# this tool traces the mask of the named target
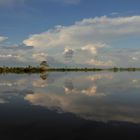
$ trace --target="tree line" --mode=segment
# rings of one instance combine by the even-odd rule
[[[85,68],[87,67],[83,68],[67,68],[69,67],[61,68],[53,68],[49,67],[48,63],[46,62],[48,61],[42,61],[39,66],[35,67],[30,66],[30,65],[26,67],[5,67],[7,66],[0,67],[0,73],[41,73],[47,71],[61,71],[59,72],[64,71],[85,71],[83,72],[92,71],[109,71],[118,72],[127,71],[131,72],[140,71],[140,68],[120,68],[116,67],[110,68]]]

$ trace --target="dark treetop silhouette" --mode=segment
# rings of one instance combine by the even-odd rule
[[[90,68],[86,68],[88,67],[82,68],[72,68],[68,67],[62,68],[55,68],[49,67],[48,63],[46,62],[48,61],[42,61],[40,64],[40,66],[33,67],[29,65],[30,66],[24,67],[5,67],[7,66],[0,67],[0,73],[41,73],[47,71],[61,71],[59,72],[64,71],[85,71],[83,72],[90,71],[111,71],[115,72],[124,71],[132,71],[132,72],[136,71],[140,71],[140,68],[120,68],[116,67],[110,68],[94,68],[96,67]]]

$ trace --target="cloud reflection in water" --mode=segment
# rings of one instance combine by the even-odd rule
[[[16,100],[22,100],[27,103],[29,103],[34,106],[39,106],[53,111],[57,111],[59,113],[70,113],[74,114],[79,117],[89,120],[101,121],[105,122],[112,121],[126,121],[131,122],[140,123],[140,109],[139,111],[140,104],[139,99],[140,101],[140,92],[139,94],[140,86],[140,78],[139,73],[136,72],[131,74],[126,72],[124,73],[109,73],[105,72],[89,73],[84,73],[49,73],[46,78],[41,79],[39,75],[1,75],[0,84],[0,103],[9,103],[13,102],[13,98],[16,98]]]

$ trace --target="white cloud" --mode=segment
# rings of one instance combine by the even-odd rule
[[[101,43],[95,43],[93,44],[88,44],[82,47],[81,46],[81,51],[87,52],[93,54],[97,54],[98,53],[98,49],[103,48],[109,47],[105,44]]]
[[[66,48],[65,48],[63,53],[66,58],[72,58],[74,54],[74,51],[72,49]]]
[[[113,65],[121,64],[123,62],[122,59],[124,56],[126,59],[130,59],[128,55],[129,54],[124,52],[126,51],[122,51],[123,53],[118,54],[113,51],[113,44],[114,46],[113,42],[117,41],[119,43],[124,39],[127,41],[131,39],[131,37],[137,36],[137,39],[140,34],[140,27],[139,29],[140,21],[140,16],[117,17],[110,17],[102,16],[104,17],[100,17],[84,19],[70,26],[60,26],[62,25],[57,26],[53,29],[49,29],[48,31],[38,34],[31,35],[28,39],[24,40],[23,43],[30,46],[34,46],[36,52],[41,51],[45,53],[48,53],[53,56],[54,54],[55,59],[63,60],[61,54],[66,52],[70,52],[70,50],[74,52],[74,59],[76,64],[80,63],[81,64],[87,64],[100,66]],[[135,59],[133,58],[137,58],[134,53],[130,51],[129,56],[131,53],[131,61]],[[112,49],[106,49],[110,45]],[[122,55],[119,58],[118,55]],[[136,47],[138,46],[134,46],[132,47]],[[123,55],[125,54],[126,56]]]
[[[47,54],[43,53],[34,53],[33,55],[32,53],[32,58],[36,60],[37,61],[42,61],[47,60]]]
[[[108,67],[113,66],[113,62],[111,60],[105,61],[103,61],[92,59],[86,62],[91,65],[102,66],[106,66],[104,67],[110,66]]]
[[[7,40],[8,38],[9,37],[1,36],[0,37],[0,43]]]
[[[139,60],[137,57],[132,57],[132,60],[136,61]]]
[[[140,21],[140,16],[120,17],[108,17],[104,16],[100,17],[84,19],[69,26],[62,26],[60,25],[43,33],[30,35],[31,36],[23,41],[24,45],[2,45],[4,41],[8,40],[8,37],[0,36],[0,56],[1,60],[0,61],[3,65],[3,60],[7,60],[7,63],[10,63],[11,60],[33,64],[38,64],[38,62],[48,59],[48,56],[54,59],[50,60],[59,63],[65,65],[69,64],[73,66],[98,66],[102,67],[103,66],[140,66],[140,49],[138,49],[138,44],[140,37],[140,27],[139,29]],[[134,42],[132,47],[137,49],[128,49],[127,47],[124,49],[118,49],[114,47],[114,45],[118,46],[125,45],[120,43],[122,40],[130,42],[132,38],[136,38],[137,43]],[[68,58],[68,61],[63,58]],[[51,62],[48,63],[51,65]]]
[[[48,47],[48,46],[52,47],[56,47],[60,45],[71,45],[69,46],[77,45],[81,45],[81,43],[85,43],[86,46],[90,42],[91,44],[96,42],[96,40],[98,41],[110,39],[110,41],[113,37],[114,39],[118,36],[122,37],[121,35],[123,35],[125,37],[127,35],[131,35],[139,33],[140,35],[139,23],[140,25],[140,16],[135,16],[131,17],[122,17],[114,18],[104,17],[89,19],[85,19],[79,22],[78,22],[71,26],[65,27],[67,26],[57,26],[53,29],[46,32],[44,32],[40,34],[36,34],[29,37],[29,39],[25,40],[24,43],[32,46],[32,45],[36,47],[43,46]]]
[[[87,45],[81,48],[82,51],[87,51],[93,54],[97,54],[97,50],[95,46],[94,48],[94,46],[89,44],[90,45]]]
[[[16,58],[16,59],[20,57],[19,55],[13,54],[0,54],[0,58],[7,58],[5,59],[12,58]]]

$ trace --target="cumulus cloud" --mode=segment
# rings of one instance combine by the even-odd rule
[[[0,43],[0,65],[11,66],[23,66],[31,64],[31,59],[32,59],[31,55],[33,52],[33,46],[28,46],[24,44],[9,44],[7,41],[8,37],[1,36],[0,39],[1,40]],[[33,65],[33,60],[32,63]]]
[[[110,17],[102,16],[104,17],[99,17],[84,19],[80,21],[76,22],[72,25],[68,26],[63,26],[59,25],[42,33],[30,35],[29,38],[25,39],[22,44],[18,45],[5,45],[1,43],[9,38],[0,35],[0,57],[3,59],[12,57],[18,61],[22,61],[29,63],[37,63],[48,59],[48,55],[51,56],[53,62],[52,63],[57,62],[64,65],[71,65],[76,66],[74,65],[85,66],[95,66],[102,67],[111,66],[109,67],[116,66],[140,66],[140,51],[136,45],[137,43],[132,43],[134,49],[129,49],[133,47],[119,49],[115,48],[118,44],[123,46],[122,39],[125,42],[130,42],[131,39],[136,37],[136,41],[139,42],[140,30],[139,26],[140,24],[140,16],[118,17]],[[64,58],[70,58],[71,62],[66,59]],[[16,59],[17,53],[19,57]]]
[[[98,54],[98,49],[103,48],[105,48],[109,46],[106,44],[104,44],[100,42],[92,44],[90,44],[84,45],[86,46],[81,47],[79,51],[83,51],[85,53],[86,52],[90,54],[94,55]]]
[[[65,48],[63,53],[66,59],[67,58],[72,58],[74,54],[74,51],[72,49],[66,48]]]
[[[49,53],[49,54],[57,56],[57,59],[61,60],[63,59],[61,55],[62,53],[66,55],[63,56],[74,56],[75,63],[94,65],[100,66],[113,65],[119,65],[119,63],[122,63],[120,59],[122,59],[121,58],[117,56],[118,51],[117,51],[116,55],[112,49],[116,50],[113,47],[115,41],[119,42],[119,43],[124,39],[127,41],[131,39],[131,37],[135,37],[134,36],[138,37],[140,34],[140,27],[139,29],[140,21],[140,16],[118,17],[112,17],[102,16],[104,17],[99,17],[84,19],[81,21],[75,22],[75,24],[68,26],[63,26],[59,25],[57,26],[53,29],[49,29],[48,31],[38,34],[31,35],[28,39],[24,40],[23,43],[30,46],[34,46],[35,50],[45,52]],[[135,61],[137,57],[136,58],[135,54],[130,51],[131,56],[131,60]],[[129,54],[123,53],[125,54],[121,53],[122,57],[126,54],[127,59],[130,59],[128,55]],[[132,47],[136,47],[138,46],[134,46]],[[110,50],[107,48],[111,48]],[[139,52],[138,50],[137,48],[137,52]]]
[[[139,60],[137,57],[132,57],[132,60],[136,61]]]
[[[37,61],[43,61],[47,60],[47,54],[43,53],[34,53],[33,55],[32,53],[32,58],[36,60]]]
[[[113,64],[113,62],[111,60],[107,61],[103,61],[92,59],[86,62],[91,65],[102,66],[106,66],[104,67],[108,66],[112,66]]]
[[[6,41],[8,38],[9,37],[1,36],[0,37],[0,43]]]
[[[5,58],[9,59],[10,58],[19,58],[21,56],[14,54],[16,55],[10,54],[0,54],[0,58]]]
[[[87,45],[81,48],[82,51],[86,51],[92,53],[93,54],[97,54],[97,50],[95,46],[94,48],[94,46],[89,44],[90,45]]]

